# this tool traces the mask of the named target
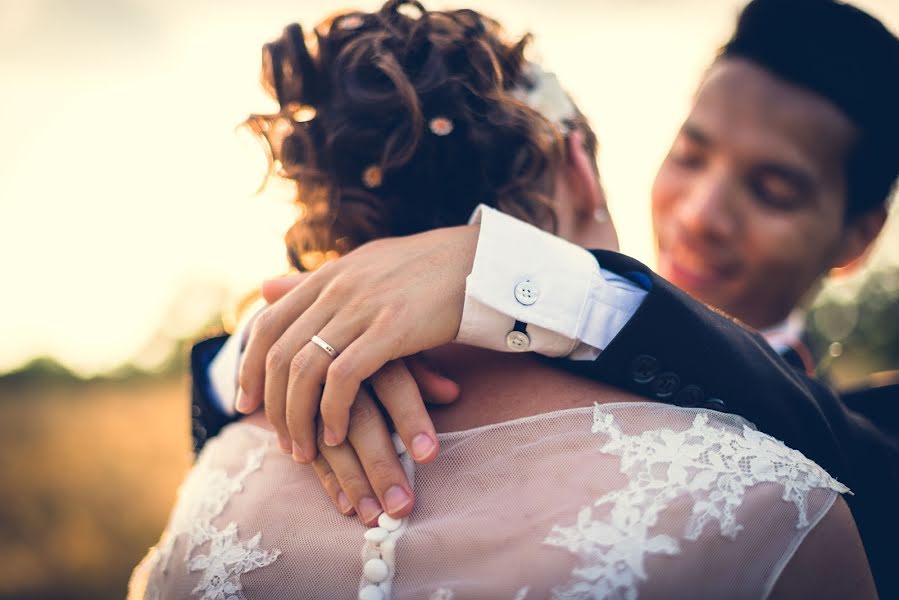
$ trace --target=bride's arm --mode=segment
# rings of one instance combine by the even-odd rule
[[[839,496],[831,508],[814,529],[810,532],[786,566],[776,583],[769,598],[773,600],[790,600],[795,598],[838,599],[850,598],[857,599],[872,599],[878,597],[871,572],[857,528],[848,507]]]

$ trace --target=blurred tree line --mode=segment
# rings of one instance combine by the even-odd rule
[[[236,314],[246,304],[246,300],[235,300],[232,293],[219,283],[204,281],[197,281],[183,286],[174,297],[159,324],[136,353],[117,366],[93,376],[80,375],[52,356],[39,356],[6,373],[0,373],[0,384],[20,385],[119,382],[128,382],[183,375],[188,371],[190,351],[193,344],[202,339],[221,334],[225,328],[225,323],[233,323]],[[246,298],[256,298],[251,295]]]
[[[160,365],[152,368],[141,367],[130,361],[102,374],[89,377],[83,377],[75,373],[53,357],[44,356],[36,357],[20,367],[0,376],[0,383],[16,385],[45,384],[61,384],[128,381],[180,375],[187,371],[190,348],[197,338],[193,338],[174,340],[168,356]]]

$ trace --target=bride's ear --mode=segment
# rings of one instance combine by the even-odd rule
[[[576,129],[566,136],[566,164],[561,171],[569,207],[569,219],[568,234],[571,241],[588,248],[604,248],[618,251],[619,246],[617,234],[606,204],[606,198],[601,186],[592,154],[585,147],[583,133]]]
[[[593,215],[599,210],[606,210],[606,201],[595,166],[584,145],[583,135],[579,130],[575,129],[566,136],[566,162],[565,169],[574,197],[576,212]]]

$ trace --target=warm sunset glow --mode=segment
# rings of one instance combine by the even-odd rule
[[[162,321],[177,321],[179,331],[194,328],[221,302],[234,299],[286,268],[283,235],[297,213],[288,201],[293,187],[272,182],[259,196],[254,195],[268,165],[258,143],[236,127],[249,113],[264,113],[273,107],[258,85],[260,47],[293,20],[309,25],[338,9],[352,5],[371,10],[380,2],[291,1],[271,0],[250,3],[96,0],[91,3],[0,0],[0,189],[1,373],[36,355],[51,354],[84,374],[113,367],[147,349]],[[654,260],[647,197],[654,172],[667,149],[702,70],[727,35],[742,0],[683,0],[659,2],[560,0],[552,3],[477,0],[449,5],[476,8],[500,19],[512,33],[534,32],[539,55],[593,121],[601,139],[601,170],[624,251],[650,263]],[[899,4],[893,0],[868,0],[857,3],[899,30]],[[878,250],[878,262],[899,262],[899,239],[895,217]],[[429,7],[448,6],[431,0]]]

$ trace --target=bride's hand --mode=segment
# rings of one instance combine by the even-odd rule
[[[336,446],[325,446],[322,439],[323,424],[318,420],[318,447],[320,452],[312,464],[325,490],[340,512],[346,515],[357,514],[365,525],[376,525],[378,515],[383,511],[396,518],[402,518],[410,513],[414,505],[414,495],[401,464],[384,416],[368,391],[363,385],[350,411],[350,420],[347,440]]]
[[[403,518],[411,512],[415,504],[414,493],[399,458],[399,453],[392,440],[387,419],[366,386],[362,386],[351,409],[347,438],[338,446],[326,446],[323,441],[323,424],[319,417],[317,442],[319,453],[312,465],[323,487],[338,510],[348,516],[356,514],[365,525],[374,526],[382,511],[395,518]],[[443,393],[456,389],[452,382],[435,380],[423,386],[434,385],[444,388]],[[424,371],[414,368],[417,383],[423,378],[441,377],[431,373],[425,365]],[[432,403],[445,403],[456,399],[454,395],[441,398],[431,398]],[[385,395],[395,395],[399,390],[381,388]]]
[[[336,446],[345,440],[350,410],[361,383],[392,360],[451,342],[456,336],[461,320],[466,278],[471,269],[478,237],[478,225],[434,230],[402,238],[382,239],[365,245],[304,277],[301,282],[255,321],[241,368],[238,410],[249,414],[264,401],[267,416],[277,433],[282,446],[302,462],[311,462],[317,456],[315,416],[320,410],[325,445]],[[401,364],[372,379],[373,386],[415,461],[430,460],[436,455],[437,439],[416,385],[400,386],[403,381],[412,382],[412,377]],[[394,401],[378,392],[379,380],[390,382],[391,389],[406,388]],[[338,352],[336,359],[310,339],[316,334]]]

